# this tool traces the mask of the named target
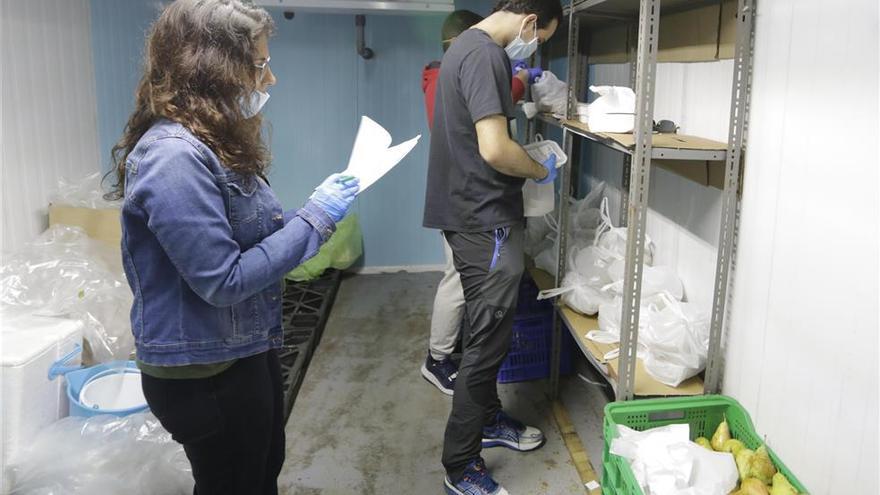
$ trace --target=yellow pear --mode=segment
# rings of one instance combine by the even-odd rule
[[[755,452],[749,449],[743,448],[735,456],[735,460],[741,481],[745,480],[748,476],[751,468],[751,464],[755,454]]]
[[[698,437],[694,442],[710,451],[712,451],[713,450],[710,442],[707,438],[703,437]]]
[[[750,477],[756,478],[761,481],[766,485],[770,485],[772,481],[773,476],[777,471],[772,461],[769,456],[766,446],[763,445],[757,449],[750,465],[749,474]]]
[[[773,484],[769,495],[797,495],[797,490],[792,486],[787,478],[781,473],[777,473],[772,477]]]
[[[725,442],[731,439],[730,430],[725,418],[718,427],[713,435],[711,440],[711,444],[712,448],[716,451],[722,451],[722,448]]]
[[[741,450],[745,448],[745,446],[740,440],[734,439],[728,439],[722,446],[721,451],[731,453],[735,455]]]
[[[752,478],[748,478],[742,482],[739,492],[738,491],[739,495],[770,495],[766,485],[758,479]]]

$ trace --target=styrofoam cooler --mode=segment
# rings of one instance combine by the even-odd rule
[[[0,411],[0,442],[3,481],[2,494],[10,490],[11,479],[8,467],[16,462],[16,458],[40,430],[68,414],[68,404],[64,380],[49,380],[48,371],[55,361],[74,350],[82,342],[83,322],[68,319],[27,315],[11,317],[3,316],[0,322]]]

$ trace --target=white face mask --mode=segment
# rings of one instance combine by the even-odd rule
[[[268,93],[255,90],[251,94],[249,98],[243,96],[240,102],[242,114],[245,119],[249,119],[257,115],[268,100],[270,95]]]
[[[538,45],[537,34],[537,24],[535,21],[534,28],[534,36],[531,41],[527,42],[522,38],[522,33],[524,26],[521,26],[518,36],[505,47],[505,50],[508,56],[512,60],[525,60],[532,56],[536,50]]]

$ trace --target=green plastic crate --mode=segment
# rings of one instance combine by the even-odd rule
[[[638,431],[674,424],[690,424],[691,441],[700,436],[710,438],[726,416],[732,437],[740,440],[750,449],[755,450],[764,442],[756,432],[748,412],[734,399],[719,394],[684,398],[653,399],[610,403],[605,407],[602,491],[604,495],[643,495],[628,461],[621,457],[610,454],[610,446],[613,439],[617,437],[617,425],[623,425]],[[804,487],[768,446],[768,452],[777,469],[784,474],[795,488],[801,493],[808,493]]]

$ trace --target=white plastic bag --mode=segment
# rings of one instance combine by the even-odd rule
[[[113,250],[101,242],[92,240],[78,227],[54,225],[20,250],[4,257],[0,270],[0,312],[13,314],[28,313],[47,316],[64,316],[83,321],[85,338],[96,362],[128,359],[134,345],[129,316],[133,298],[121,267],[118,251]]]
[[[634,130],[635,94],[631,88],[619,86],[589,86],[591,91],[600,95],[596,100],[589,104],[585,111],[587,123],[592,132],[630,133]]]
[[[569,233],[572,238],[592,242],[595,238],[595,233],[602,220],[601,213],[599,208],[605,187],[605,182],[600,182],[594,186],[589,194],[584,198],[580,200],[571,200],[571,205],[569,211]]]
[[[627,228],[623,227],[614,227],[609,211],[608,198],[604,197],[601,202],[600,207],[600,215],[601,221],[597,229],[596,236],[596,244],[613,253],[616,258],[621,259],[625,259],[626,254],[627,232]],[[655,246],[650,237],[646,233],[644,243],[644,250],[643,263],[649,266],[653,264]]]
[[[616,296],[611,300],[600,305],[598,312],[598,318],[599,330],[595,330],[587,333],[587,338],[594,341],[607,344],[616,343],[620,341],[620,336],[622,309],[622,300],[621,296]],[[658,300],[656,296],[647,298],[643,298],[640,303],[639,333],[641,334],[652,317],[655,305]],[[639,338],[639,346],[643,345],[643,339]]]
[[[522,105],[522,109],[527,119],[532,120],[539,112],[537,106],[534,102],[524,102]]]
[[[524,253],[533,258],[539,253],[548,247],[548,243],[552,246],[553,241],[548,239],[548,235],[552,233],[551,222],[555,223],[555,219],[551,214],[540,217],[526,217],[526,226],[524,234]]]
[[[610,448],[611,453],[622,457],[629,461],[636,479],[645,494],[668,493],[667,486],[685,488],[690,484],[694,468],[694,457],[687,453],[675,452],[679,455],[670,455],[669,447],[689,442],[689,424],[674,424],[640,432],[618,424],[618,437],[612,440]]]
[[[539,184],[532,180],[526,180],[523,187],[523,204],[525,217],[539,217],[553,212],[555,208],[555,183]],[[556,155],[556,168],[562,167],[567,162],[568,158],[557,143],[551,140],[544,140],[542,136],[538,134],[535,141],[523,147],[533,160],[542,163],[549,158],[551,154]]]
[[[684,292],[682,283],[675,270],[670,267],[662,266],[651,266],[643,265],[641,292],[642,298],[648,298],[655,295],[663,293],[669,294],[678,300],[682,300]],[[625,262],[621,259],[615,259],[608,267],[609,277],[614,283],[609,287],[615,294],[623,294],[623,283],[625,268]]]
[[[736,488],[739,478],[734,456],[729,453],[719,452],[713,452],[692,442],[688,442],[682,447],[688,450],[695,460],[695,465],[692,480],[692,486],[684,491],[680,491],[677,495],[726,495],[732,492]]]
[[[108,201],[104,198],[105,192],[102,187],[102,177],[101,173],[96,173],[76,181],[74,181],[63,178],[59,179],[58,184],[58,189],[50,198],[50,203],[57,205],[62,205],[89,208],[119,208],[121,205],[121,200]]]
[[[567,272],[559,288],[542,291],[538,296],[539,300],[560,296],[565,304],[574,310],[587,315],[593,315],[597,313],[600,305],[611,300],[613,296],[610,292],[603,288],[608,285],[607,270],[607,256],[601,249],[595,246],[588,246],[580,248],[575,248],[570,253]]]
[[[664,306],[655,308],[644,329],[640,332],[639,341],[644,344],[647,351],[644,360],[646,371],[658,381],[674,387],[703,370],[706,365],[708,355],[710,314],[693,303],[683,303],[675,300],[668,295],[659,295],[665,302]]]
[[[567,106],[568,92],[568,87],[566,83],[561,81],[551,71],[544,71],[531,87],[532,98],[539,112],[547,112],[559,115],[565,114]]]
[[[536,267],[552,275],[557,274],[558,264],[558,245],[552,240],[548,240],[550,241],[544,244],[545,247],[535,256],[534,261]]]
[[[629,461],[636,479],[645,495],[727,495],[735,489],[738,481],[738,474],[733,456],[728,453],[711,452],[689,440],[689,424],[674,424],[638,432],[622,425],[618,425],[618,437],[612,440],[610,452]]]
[[[44,495],[152,495],[156,494],[181,495],[193,493],[193,482],[190,464],[182,448],[151,413],[140,413],[122,417],[103,415],[89,418],[67,417],[42,430],[13,467],[13,495],[37,494]]]

